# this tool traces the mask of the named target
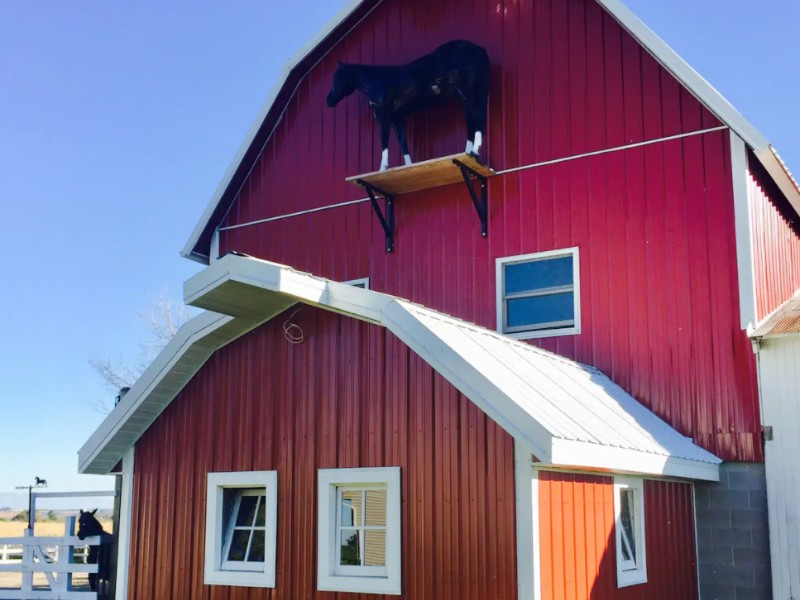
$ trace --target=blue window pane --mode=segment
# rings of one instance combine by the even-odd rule
[[[573,284],[573,256],[565,256],[551,259],[535,260],[530,262],[507,264],[504,271],[505,295],[540,289]]]
[[[507,327],[511,328],[515,327],[534,326],[546,323],[569,321],[572,325],[574,321],[574,295],[572,292],[516,299],[507,300]],[[562,323],[559,327],[565,327]]]

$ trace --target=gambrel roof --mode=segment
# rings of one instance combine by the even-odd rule
[[[107,473],[125,452],[148,428],[217,349],[299,302],[385,327],[545,464],[717,481],[719,459],[673,429],[598,370],[400,298],[303,273],[286,266],[231,253],[185,283],[185,302],[209,310],[186,324],[78,453],[81,473]]]
[[[184,256],[207,264],[211,237],[216,226],[221,222],[234,200],[237,193],[281,119],[285,108],[305,76],[329,50],[384,0],[350,0],[342,11],[324,28],[316,38],[287,63],[277,84],[269,96],[182,251]],[[712,86],[705,80],[619,0],[595,0],[670,73],[723,123],[745,142],[770,175],[796,211],[800,214],[800,189],[775,150],[764,136],[750,123]]]

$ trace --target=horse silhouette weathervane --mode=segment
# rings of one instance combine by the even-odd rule
[[[15,489],[19,490],[23,490],[27,489],[29,497],[28,500],[28,528],[33,530],[34,516],[32,506],[32,489],[37,488],[46,488],[48,484],[46,480],[36,476],[34,484],[16,486]]]

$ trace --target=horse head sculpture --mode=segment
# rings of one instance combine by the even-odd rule
[[[412,163],[406,140],[405,122],[408,115],[444,97],[456,95],[461,99],[467,130],[466,152],[477,156],[483,141],[487,117],[489,78],[489,58],[485,49],[467,41],[457,40],[443,44],[431,53],[407,64],[394,66],[365,65],[340,63],[333,77],[332,86],[327,98],[328,107],[334,107],[344,98],[358,90],[367,96],[375,119],[380,127],[382,152],[380,170],[388,169],[388,144],[390,129],[394,129],[407,165]]]

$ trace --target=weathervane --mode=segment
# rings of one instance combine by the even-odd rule
[[[29,495],[28,524],[28,528],[32,530],[34,523],[34,515],[32,509],[32,488],[47,488],[47,481],[37,476],[36,475],[34,484],[16,486],[15,489],[20,490],[27,489]]]

